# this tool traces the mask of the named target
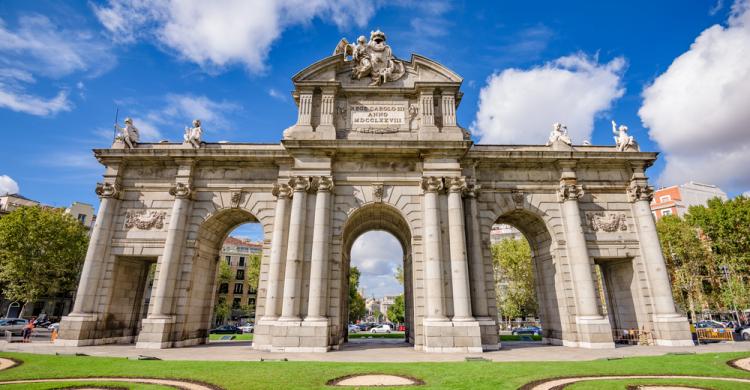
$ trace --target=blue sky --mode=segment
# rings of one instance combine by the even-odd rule
[[[487,143],[544,143],[553,121],[564,122],[577,144],[588,138],[595,144],[613,144],[610,120],[627,124],[643,150],[663,152],[659,161],[649,172],[654,185],[672,185],[692,179],[721,185],[731,196],[750,190],[750,149],[746,123],[750,123],[750,14],[747,1],[657,1],[599,2],[584,1],[486,2],[311,0],[201,2],[135,1],[84,2],[0,1],[0,117],[3,139],[0,145],[0,191],[12,191],[48,204],[63,206],[75,201],[98,204],[93,188],[103,173],[90,150],[110,145],[116,108],[121,121],[131,115],[147,140],[179,140],[185,127],[196,117],[202,119],[206,141],[278,142],[284,129],[295,122],[296,108],[290,96],[292,74],[331,54],[341,36],[352,40],[378,27],[385,32],[396,56],[408,59],[412,51],[438,60],[464,77],[464,97],[458,112],[459,123],[473,132],[475,141]]]

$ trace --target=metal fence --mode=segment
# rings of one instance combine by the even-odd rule
[[[652,332],[644,330],[634,329],[613,329],[612,331],[613,339],[614,343],[618,344],[635,345],[654,345],[654,341]]]
[[[696,328],[695,331],[697,336],[698,342],[705,341],[725,341],[734,342],[734,335],[733,337],[734,330],[730,328]]]

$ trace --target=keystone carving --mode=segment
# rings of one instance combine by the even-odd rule
[[[511,197],[515,205],[516,210],[517,209],[521,209],[523,208],[525,195],[522,191],[514,190],[512,191],[511,192]]]
[[[611,213],[595,212],[588,214],[591,229],[594,231],[614,232],[619,231],[627,231],[626,214],[622,213]]]
[[[231,195],[230,200],[232,209],[233,208],[239,208],[240,205],[243,198],[244,192],[245,191],[235,191],[237,192],[232,192]]]
[[[375,183],[377,184],[373,184],[373,194],[375,201],[379,203],[383,201],[383,198],[385,194],[385,188],[383,183]]]
[[[148,211],[127,211],[126,214],[125,228],[131,229],[135,227],[140,230],[161,229],[163,228],[163,222],[167,212],[161,211],[150,210]]]

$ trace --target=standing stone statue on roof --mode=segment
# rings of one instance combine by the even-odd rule
[[[366,43],[364,35],[359,37],[356,44],[349,44],[345,37],[341,40],[334,51],[334,55],[351,56],[354,64],[352,72],[352,78],[358,80],[363,77],[370,76],[372,80],[369,86],[379,86],[387,82],[400,79],[405,73],[405,69],[403,63],[395,58],[390,47],[386,42],[386,34],[379,30],[371,31],[370,41]]]
[[[616,145],[618,151],[640,151],[639,147],[633,136],[628,135],[628,127],[622,124],[618,128],[614,120],[612,120],[612,132],[616,135],[614,138]]]
[[[195,119],[192,123],[193,128],[186,127],[184,137],[184,144],[189,144],[197,149],[201,147],[201,141],[202,133],[201,122],[199,119]]]
[[[137,128],[133,125],[133,120],[130,118],[126,118],[124,122],[125,126],[124,128],[115,123],[115,128],[118,133],[115,139],[118,141],[123,141],[128,148],[135,148],[139,140],[139,132]]]
[[[567,133],[567,127],[558,122],[553,125],[553,130],[550,134],[548,141],[545,146],[550,146],[559,141],[567,145],[572,145],[572,141]]]

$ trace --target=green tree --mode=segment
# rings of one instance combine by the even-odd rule
[[[405,320],[405,306],[404,295],[402,294],[395,298],[394,302],[395,303],[388,307],[387,312],[387,317],[389,321],[395,324],[398,323],[403,323]]]
[[[714,264],[710,248],[700,238],[696,228],[677,216],[665,216],[658,221],[656,225],[664,256],[672,283],[674,299],[679,306],[690,313],[693,320],[697,318],[696,313],[700,307],[708,306],[709,298],[704,289],[704,281],[710,280],[709,273]]]
[[[249,285],[253,290],[257,290],[259,281],[261,258],[260,254],[253,254],[249,257],[246,269],[246,277]]]
[[[718,198],[711,199],[707,202],[707,206],[694,206],[690,207],[686,216],[688,223],[699,228],[705,241],[709,244],[716,260],[714,270],[718,272],[720,283],[720,301],[724,309],[736,311],[737,308],[744,308],[750,304],[747,291],[750,290],[750,198],[745,196],[739,196],[733,199],[725,201]]]
[[[231,307],[226,302],[227,293],[221,290],[222,285],[228,284],[234,275],[230,266],[226,261],[220,260],[218,264],[217,279],[216,285],[218,290],[217,293],[218,295],[217,302],[214,308],[214,313],[217,323],[224,323],[229,316]]]
[[[349,321],[351,322],[362,319],[366,312],[365,303],[364,299],[358,291],[360,272],[357,267],[350,267],[349,282]]]
[[[0,283],[3,294],[8,299],[21,302],[25,305],[42,297],[73,290],[77,284],[80,270],[85,258],[88,242],[88,234],[86,228],[73,217],[58,209],[36,207],[20,207],[0,219]]]
[[[501,317],[510,319],[525,315],[536,315],[537,309],[531,253],[528,242],[524,239],[506,239],[492,246],[493,266],[496,277],[496,290],[499,303],[498,307]]]
[[[404,271],[403,266],[401,266],[399,265],[396,269],[394,275],[394,277],[403,287],[404,283]]]

